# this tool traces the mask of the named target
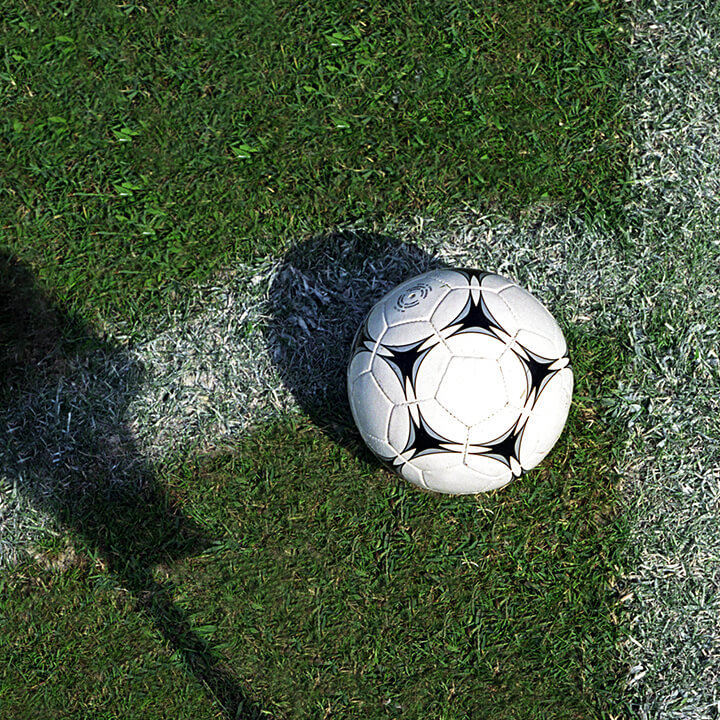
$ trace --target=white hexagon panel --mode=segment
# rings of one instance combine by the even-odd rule
[[[573,377],[565,338],[555,319],[537,299],[511,281],[498,275],[471,269],[445,269],[426,272],[399,285],[375,305],[356,334],[346,379],[352,414],[361,435],[372,451],[404,478],[421,487],[443,493],[464,494],[484,492],[500,488],[541,462],[557,441],[566,421],[572,397]]]

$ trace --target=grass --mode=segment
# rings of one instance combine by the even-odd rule
[[[142,333],[239,262],[272,261],[335,227],[361,222],[376,233],[411,215],[440,217],[463,204],[518,216],[529,206],[564,207],[613,220],[622,215],[630,144],[623,105],[624,3],[521,0],[500,4],[398,2],[387,6],[277,2],[151,5],[73,2],[5,2],[0,12],[3,46],[0,136],[5,162],[0,184],[0,300],[6,309],[0,358],[11,379],[1,394],[18,426],[3,434],[3,499],[22,496],[27,510],[51,520],[24,560],[0,576],[1,713],[4,718],[229,717],[390,717],[610,718],[623,670],[615,654],[619,629],[613,580],[627,532],[616,510],[616,428],[604,425],[598,404],[613,388],[625,359],[617,337],[570,333],[579,385],[568,428],[547,464],[505,491],[471,500],[425,495],[386,475],[350,438],[327,435],[306,419],[281,417],[249,434],[225,453],[191,457],[185,464],[141,455],[126,424],[128,403],[143,375],[124,333]]]
[[[12,607],[0,630],[5,645],[4,658],[8,664],[0,682],[0,705],[6,718],[29,720],[51,716],[61,718],[180,717],[207,717],[207,700],[197,687],[188,683],[183,668],[172,662],[172,649],[167,647],[144,615],[137,612],[137,600],[119,588],[85,557],[79,558],[72,554],[54,559],[55,567],[44,568],[20,567],[11,579],[0,579],[5,608]]]
[[[636,237],[635,253],[644,257],[638,266],[634,306],[638,321],[630,322],[633,350],[625,389],[626,407],[619,415],[627,424],[633,448],[625,494],[625,511],[633,529],[628,547],[628,567],[634,568],[628,583],[630,627],[623,649],[629,666],[627,700],[632,713],[640,717],[698,720],[718,716],[720,677],[720,629],[716,620],[720,611],[720,525],[717,514],[720,461],[718,343],[720,308],[717,280],[720,252],[717,235],[720,135],[714,119],[720,97],[714,73],[720,59],[718,5],[677,0],[659,9],[650,2],[637,5],[633,93],[637,132],[638,195],[629,212]],[[680,109],[668,123],[662,109],[670,105]]]
[[[137,5],[96,2],[17,3],[5,1],[0,27],[4,36],[0,134],[5,164],[0,193],[1,242],[19,254],[65,306],[91,321],[112,323],[118,316],[140,321],[234,261],[282,252],[292,242],[358,219],[379,223],[395,215],[437,215],[466,202],[514,213],[531,202],[562,203],[613,216],[622,211],[629,146],[622,96],[624,80],[624,3],[521,0],[506,3],[400,2],[381,5],[277,2]]]
[[[615,339],[579,336],[570,339],[580,382],[567,430],[546,465],[505,490],[470,500],[419,492],[382,470],[358,447],[347,449],[301,418],[273,423],[244,438],[233,451],[162,468],[142,495],[118,496],[113,503],[90,496],[57,512],[70,533],[49,539],[2,581],[0,643],[10,652],[0,674],[0,695],[5,717],[235,717],[232,709],[240,703],[248,719],[266,710],[270,717],[432,717],[567,718],[612,717],[612,699],[622,675],[616,654],[618,598],[612,585],[627,529],[617,512],[613,432],[598,419],[598,400],[613,387],[612,369],[622,351]],[[196,680],[182,679],[183,668]]]
[[[379,701],[368,714],[411,715],[425,696],[459,716],[490,687],[507,716],[616,716],[622,707],[610,700],[618,661],[612,651],[613,607],[604,590],[624,538],[607,486],[595,487],[625,446],[623,509],[634,527],[623,556],[635,570],[620,586],[633,623],[623,649],[629,680],[624,702],[633,715],[701,719],[717,715],[717,455],[717,122],[717,9],[710,3],[635,3],[628,19],[622,2],[490,2],[471,11],[459,3],[341,7],[339,3],[297,6],[287,2],[154,5],[0,0],[3,171],[0,180],[0,301],[5,287],[5,258],[17,253],[31,271],[33,291],[11,303],[32,326],[56,323],[31,293],[50,293],[63,316],[63,342],[78,334],[124,336],[123,322],[142,330],[222,271],[358,219],[373,231],[388,232],[398,213],[436,219],[435,236],[446,233],[445,213],[466,202],[482,216],[488,207],[511,215],[549,206],[608,216],[610,226],[595,234],[572,223],[553,241],[554,216],[538,214],[522,227],[480,226],[461,236],[494,266],[560,299],[565,323],[615,329],[631,342],[631,360],[602,412],[592,410],[606,390],[584,389],[564,439],[547,467],[501,495],[462,505],[414,495],[301,422],[260,430],[231,456],[200,459],[182,472],[161,460],[146,482],[144,515],[132,501],[115,521],[96,503],[105,528],[68,503],[65,518],[72,535],[42,535],[35,556],[0,576],[1,694],[2,717],[228,717],[233,700],[257,716],[258,703],[282,713],[301,694],[296,715]],[[0,337],[1,367],[53,362],[34,404],[41,422],[34,451],[71,433],[48,416],[61,386],[88,420],[121,413],[124,388],[112,387],[121,357],[87,394],[86,355],[55,357],[56,327],[29,340],[22,322],[13,338]],[[45,525],[25,474],[3,477],[2,500],[29,493],[20,529]],[[286,468],[307,481],[308,529],[276,509],[279,491],[300,499]],[[86,445],[85,468],[116,459],[103,432],[121,422],[112,417]],[[343,590],[380,630],[375,649],[353,614],[334,619]],[[598,504],[609,523],[591,537],[590,505],[562,507],[567,487]],[[478,567],[462,563],[463,532],[478,534]],[[635,177],[628,222],[611,226],[623,212],[629,162]],[[605,436],[601,418],[613,415],[628,427],[621,438]],[[444,669],[456,670],[481,669],[454,692]],[[365,578],[336,559],[337,547],[371,569]],[[626,358],[605,353],[602,368],[613,382]],[[235,605],[226,584],[242,598],[260,597],[265,613]],[[521,513],[523,491],[530,488],[548,502]],[[3,504],[3,548],[17,517]],[[256,564],[281,585],[256,587]],[[568,643],[546,641],[535,627],[555,628]],[[266,542],[243,555],[240,521],[249,538]],[[186,547],[179,527],[210,535]],[[538,690],[523,696],[524,671],[535,672]],[[489,672],[492,658],[505,663],[507,683]],[[486,601],[509,587],[513,592],[497,610]],[[21,406],[37,385],[6,396]],[[12,441],[1,425],[3,471]],[[487,609],[489,634],[468,607]],[[305,463],[276,452],[287,440]],[[202,494],[215,491],[228,499],[226,511]],[[287,599],[294,626],[271,601]],[[534,529],[541,551],[528,544],[521,527]],[[251,502],[232,495],[248,486],[257,487]],[[268,614],[257,633],[242,623]],[[591,623],[584,610],[603,597]],[[447,588],[471,605],[450,604]],[[307,594],[295,577],[308,568]],[[307,478],[316,464],[326,476]],[[399,584],[388,588],[385,568]],[[625,253],[611,245],[624,236]],[[355,549],[343,530],[358,535]]]

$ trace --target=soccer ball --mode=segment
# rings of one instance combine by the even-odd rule
[[[571,402],[573,379],[566,341],[556,321],[538,300],[510,280],[495,274],[469,269],[442,269],[430,271],[406,281],[387,294],[372,308],[356,334],[346,377],[351,412],[362,437],[373,453],[407,480],[423,488],[444,493],[478,493],[500,488],[535,466],[546,456],[562,433]]]

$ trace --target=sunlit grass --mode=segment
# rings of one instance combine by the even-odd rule
[[[18,3],[0,16],[4,42],[0,134],[5,153],[0,195],[2,237],[63,300],[89,317],[141,319],[174,299],[188,283],[200,282],[235,260],[283,251],[289,243],[358,219],[377,222],[401,215],[441,216],[465,202],[513,214],[531,202],[560,203],[613,217],[622,212],[629,144],[622,102],[624,42],[624,4],[521,0],[505,3],[409,2],[352,6],[341,3],[268,2],[144,6],[103,1],[92,3]]]

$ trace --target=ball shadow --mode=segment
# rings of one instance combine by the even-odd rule
[[[353,450],[363,446],[352,420],[346,389],[346,372],[355,333],[372,306],[385,294],[402,281],[429,270],[446,266],[441,262],[416,246],[389,236],[361,231],[347,230],[322,235],[296,245],[285,255],[270,287],[270,318],[265,330],[269,351],[282,382],[308,418],[336,441]]]
[[[186,614],[173,603],[171,588],[156,579],[155,568],[159,563],[170,564],[206,549],[212,540],[167,494],[138,450],[125,420],[125,411],[142,382],[142,368],[122,346],[98,337],[59,308],[39,287],[29,270],[12,255],[0,251],[0,484],[11,484],[17,497],[16,507],[5,507],[0,516],[0,529],[9,516],[22,517],[23,508],[37,511],[69,534],[77,547],[98,559],[120,584],[135,597],[138,609],[146,614],[201,684],[209,689],[227,718],[255,719],[261,717],[260,711],[206,641],[195,632]]]

